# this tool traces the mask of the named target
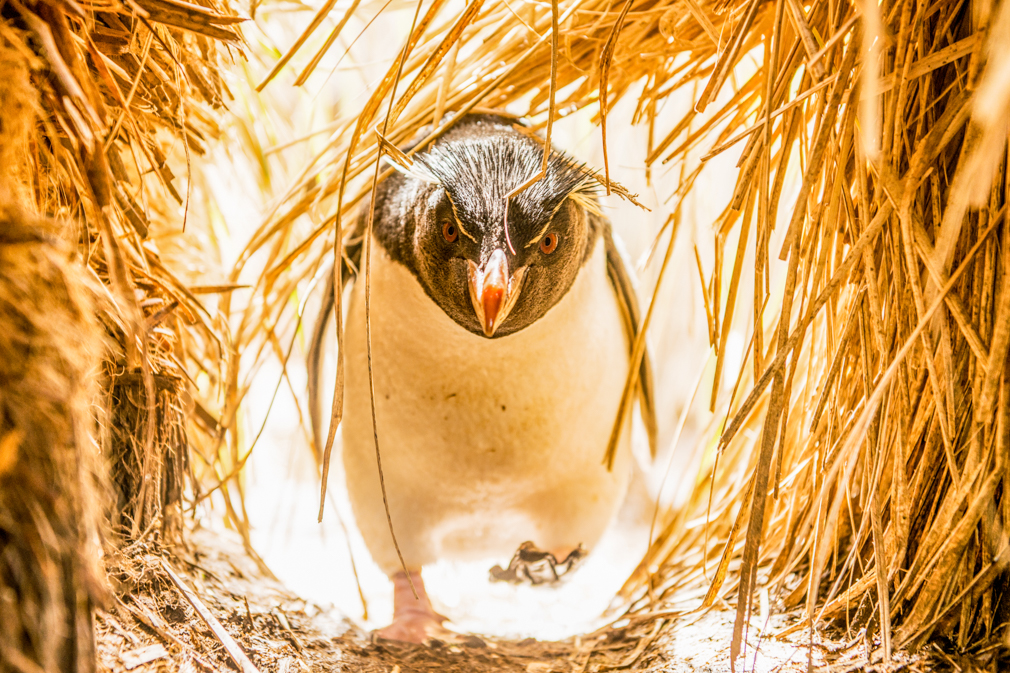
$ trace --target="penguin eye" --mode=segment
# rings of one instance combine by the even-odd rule
[[[556,249],[559,243],[559,234],[551,232],[545,236],[540,243],[540,249],[543,254],[552,254]]]
[[[458,237],[458,228],[453,222],[447,221],[443,223],[442,230],[442,235],[447,242],[452,243],[456,241]]]

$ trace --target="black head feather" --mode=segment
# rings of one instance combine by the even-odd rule
[[[468,263],[484,266],[495,250],[504,251],[510,272],[525,269],[517,302],[493,336],[507,336],[536,321],[565,295],[594,248],[603,224],[594,195],[598,183],[590,171],[559,151],[551,151],[545,176],[509,200],[507,237],[505,196],[541,171],[544,142],[511,118],[490,114],[465,115],[428,149],[415,154],[416,170],[393,174],[380,185],[375,197],[374,237],[390,256],[411,270],[429,296],[458,324],[476,334],[483,334],[468,293]],[[544,253],[538,245],[549,232],[561,240],[554,252]],[[443,234],[449,224],[457,225],[461,233],[450,241]]]
[[[428,151],[415,158],[435,178],[448,194],[461,222],[479,229],[487,241],[492,242],[503,237],[506,218],[505,198],[510,192],[541,172],[544,149],[543,141],[512,120],[491,115],[467,116]],[[586,168],[561,152],[551,149],[545,176],[509,200],[507,216],[510,238],[515,249],[525,245],[538,237],[565,200],[576,194],[590,196],[598,184]]]

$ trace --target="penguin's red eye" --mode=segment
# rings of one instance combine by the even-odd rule
[[[442,233],[445,240],[450,243],[454,242],[458,237],[458,230],[456,225],[451,222],[447,221],[443,224]]]
[[[556,249],[559,242],[559,236],[555,233],[549,233],[540,241],[540,249],[543,254],[552,254]]]

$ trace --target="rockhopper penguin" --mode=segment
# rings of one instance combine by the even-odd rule
[[[507,559],[527,541],[561,560],[581,546],[592,549],[623,499],[631,469],[630,425],[626,418],[612,470],[602,462],[617,413],[640,315],[630,278],[593,194],[599,184],[585,168],[553,150],[545,177],[511,199],[506,213],[505,196],[540,171],[544,142],[513,118],[494,114],[473,114],[462,117],[445,135],[414,157],[416,171],[392,174],[375,191],[371,269],[371,335],[377,427],[390,514],[404,561],[419,596],[415,598],[396,554],[387,524],[376,465],[366,355],[364,283],[354,283],[345,328],[346,380],[342,451],[349,495],[357,523],[374,560],[394,581],[394,623],[377,633],[382,637],[416,642],[447,634],[424,592],[420,569],[438,559]],[[317,446],[324,437],[319,404],[319,364],[334,297],[331,282],[310,347],[310,404]],[[649,366],[645,357],[640,374],[640,408],[652,441],[655,427]],[[347,247],[346,278],[359,268],[365,217],[360,217],[355,242]]]

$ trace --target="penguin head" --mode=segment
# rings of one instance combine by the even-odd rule
[[[412,258],[410,265],[428,295],[461,327],[488,338],[510,335],[534,323],[561,299],[570,288],[589,253],[598,232],[592,213],[599,212],[592,190],[597,184],[591,173],[562,154],[552,150],[545,176],[506,202],[506,196],[541,171],[544,149],[543,141],[508,118],[491,115],[469,115],[460,120],[451,131],[414,159],[427,178],[410,190],[414,201],[412,241],[405,253]]]

